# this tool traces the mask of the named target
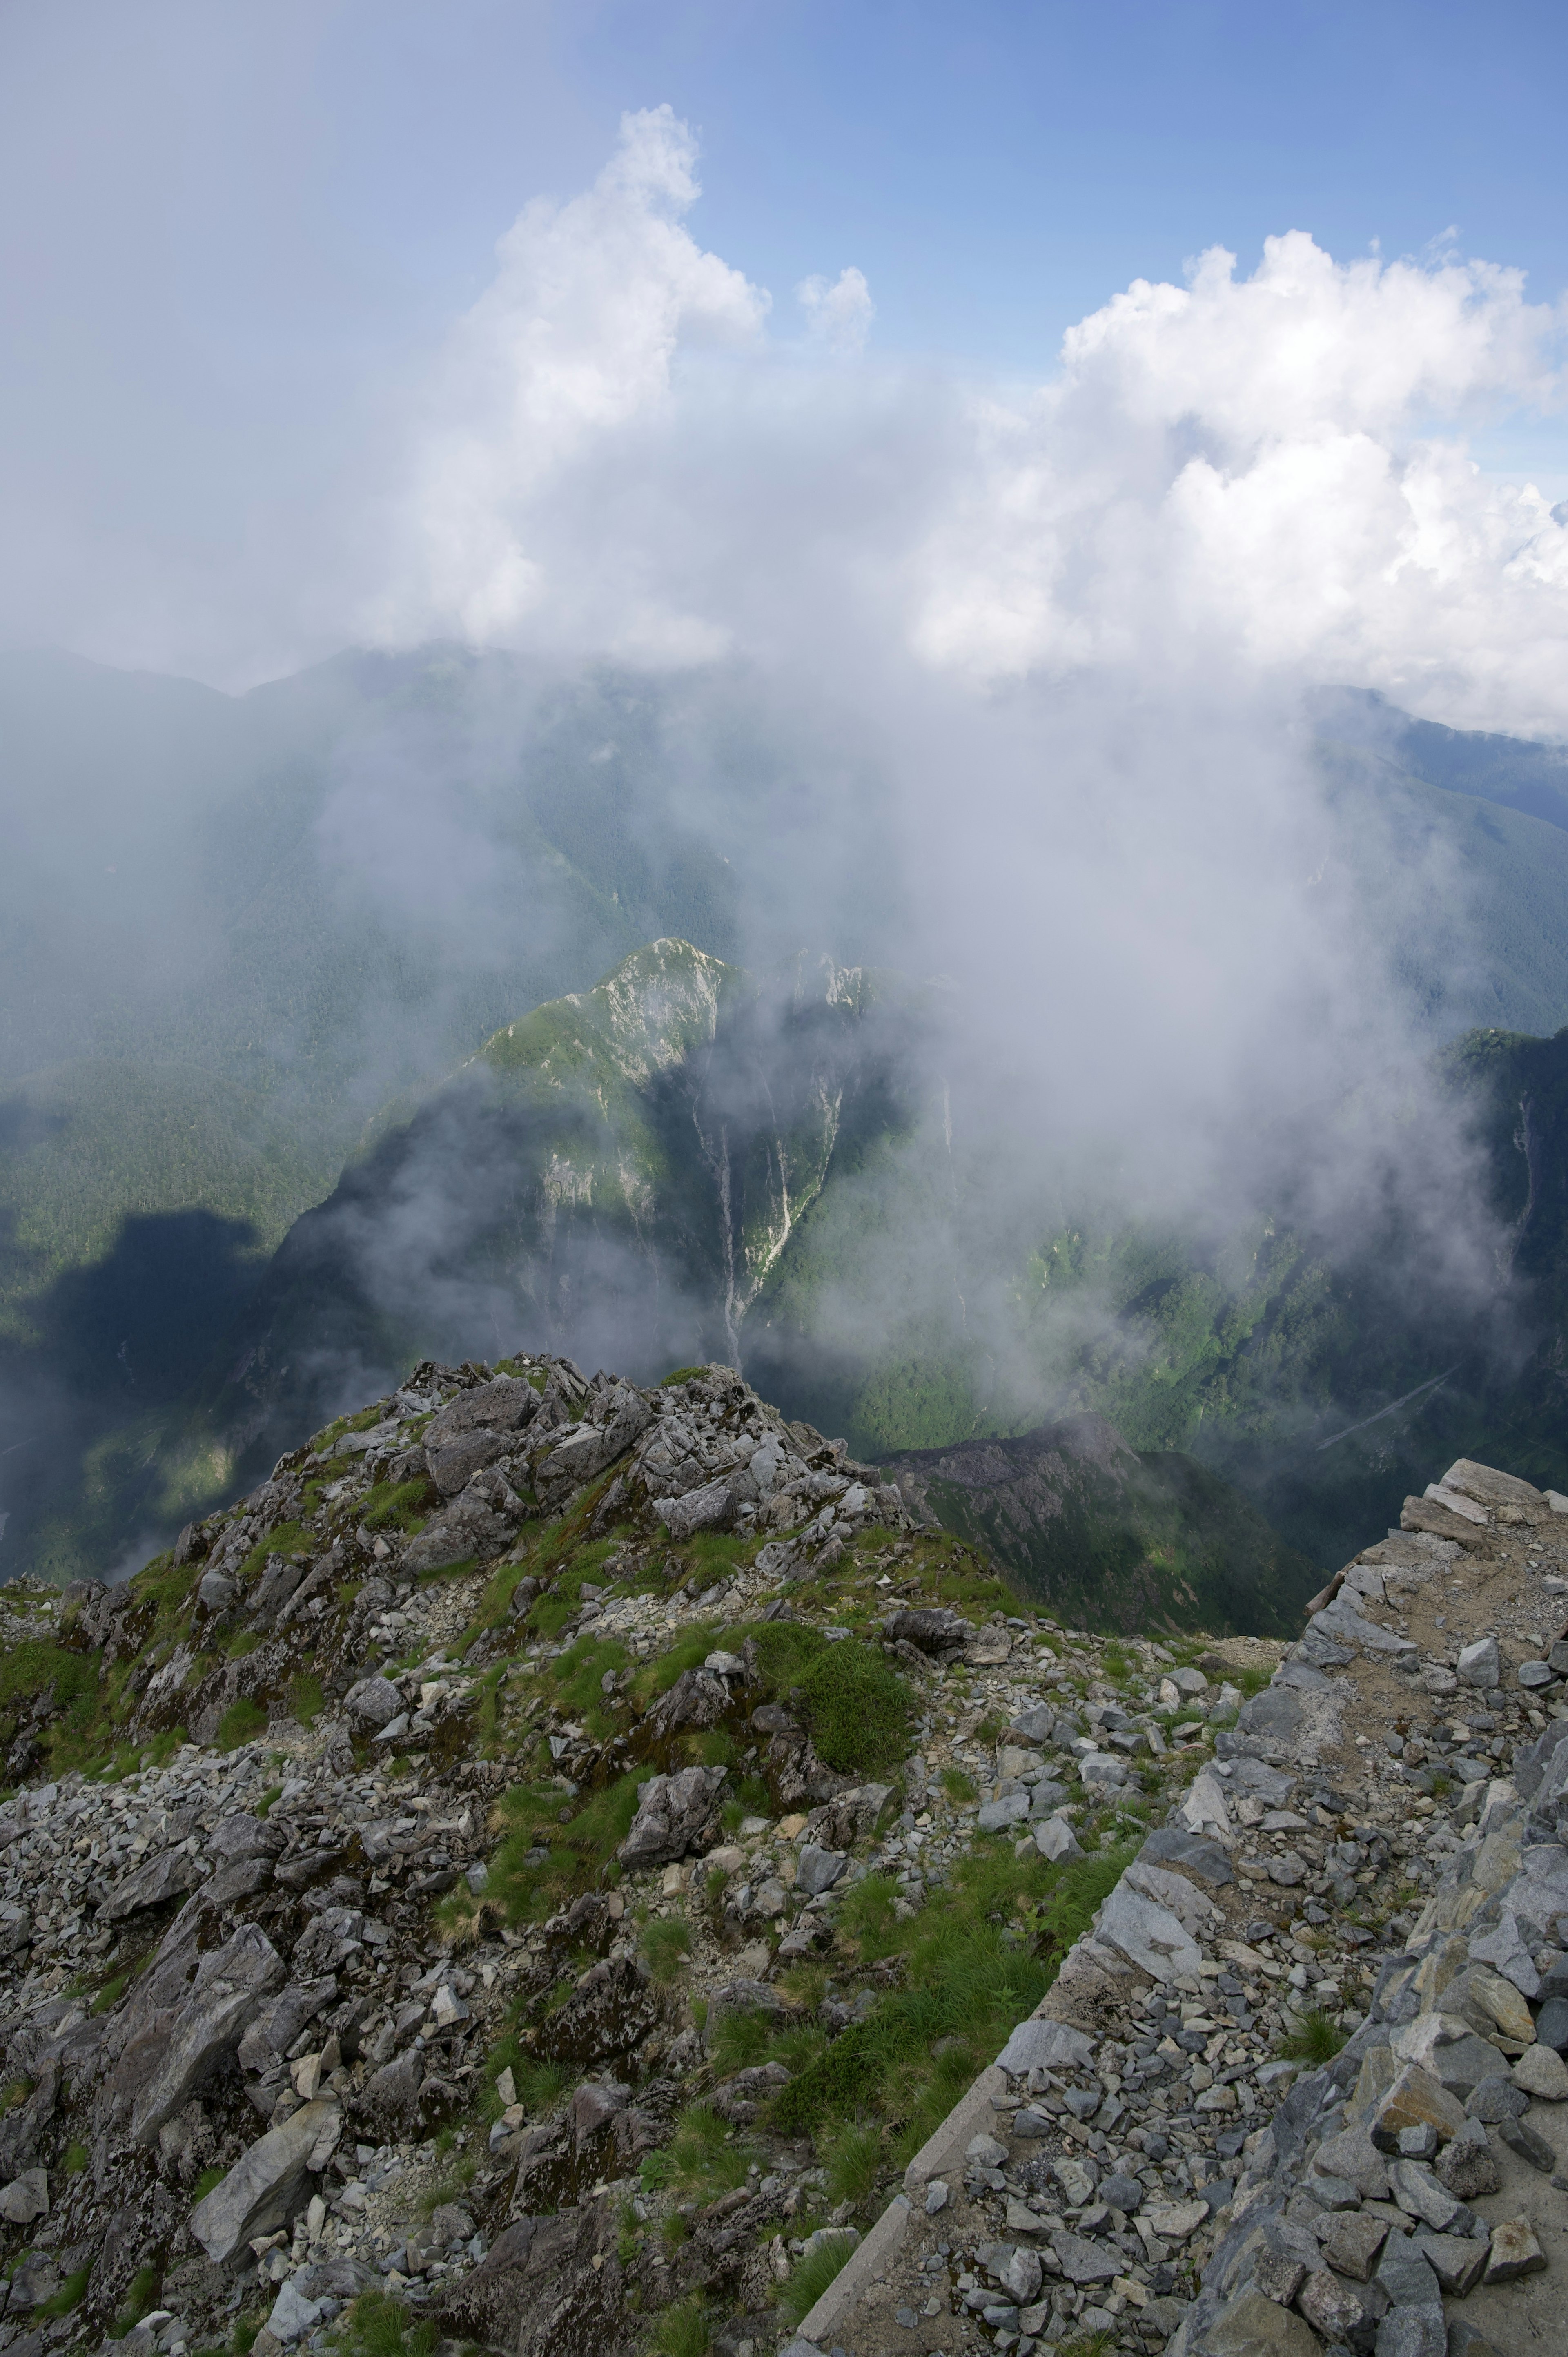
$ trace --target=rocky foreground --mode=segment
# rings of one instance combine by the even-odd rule
[[[1498,2352],[1563,2346],[1568,2141],[1568,1502],[1462,1463],[1340,1577],[1296,1644],[1098,1637],[1018,1605],[972,1551],[921,1525],[897,1490],[714,1367],[646,1392],[544,1357],[421,1370],[401,1392],[282,1460],[264,1487],[116,1590],[6,1591],[0,1631],[13,1796],[0,1812],[0,2229],[5,2286],[0,2349],[376,2352],[725,2352],[1057,2350]]]

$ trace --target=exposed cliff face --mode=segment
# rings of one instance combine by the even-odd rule
[[[948,1449],[896,1453],[884,1469],[922,1516],[983,1546],[1015,1578],[1022,1591],[1054,1611],[1111,1622],[1130,1631],[1197,1626],[1287,1634],[1317,1578],[1309,1561],[1283,1544],[1242,1496],[1192,1459],[1174,1453],[1135,1452],[1102,1417],[1083,1415],[1013,1437],[962,1442]]]
[[[521,1314],[535,1331],[648,1376],[676,1361],[737,1357],[746,1314],[837,1157],[854,1153],[865,1130],[883,1136],[906,1118],[908,1017],[903,1003],[829,963],[757,982],[682,942],[660,942],[636,953],[594,991],[553,1002],[497,1033],[476,1060],[408,1116],[386,1125],[328,1200],[291,1231],[187,1446],[191,1457],[249,1465],[265,1457],[360,1379],[374,1380],[413,1354],[461,1350],[475,1330],[511,1330]]]

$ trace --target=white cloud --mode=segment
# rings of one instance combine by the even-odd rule
[[[794,290],[806,317],[809,333],[814,339],[835,352],[857,354],[864,349],[875,309],[865,274],[857,268],[848,265],[832,283],[819,274],[806,278]]]
[[[564,203],[535,198],[499,243],[497,278],[460,327],[430,394],[432,419],[405,512],[405,570],[372,611],[374,635],[417,635],[435,627],[486,641],[514,636],[552,587],[531,540],[532,507],[564,469],[670,399],[676,356],[683,348],[748,343],[759,334],[768,297],[693,241],[681,219],[698,197],[693,137],[667,105],[623,115],[617,150],[589,191]],[[658,613],[641,630],[675,659],[700,659],[716,651],[712,632]]]
[[[972,447],[922,552],[915,639],[927,659],[987,679],[1131,662],[1160,671],[1206,656],[1260,670],[1359,683],[1462,724],[1568,728],[1568,533],[1535,489],[1489,481],[1466,453],[1464,427],[1499,406],[1548,406],[1560,399],[1562,312],[1525,302],[1520,274],[1473,262],[1337,264],[1300,232],[1269,241],[1257,273],[1239,281],[1230,254],[1205,254],[1186,287],[1139,282],[1068,334],[1059,379],[1022,400],[982,395],[971,404]]]

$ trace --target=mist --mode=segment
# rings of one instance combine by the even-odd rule
[[[1251,275],[1215,247],[1176,285],[1135,282],[1070,331],[1049,382],[1011,385],[876,351],[875,290],[854,264],[769,292],[698,242],[696,142],[667,106],[628,115],[603,171],[577,196],[531,199],[499,242],[489,286],[382,398],[374,432],[313,517],[188,581],[148,544],[144,597],[45,604],[69,652],[3,659],[15,858],[0,896],[8,987],[0,1050],[16,1121],[81,1128],[89,1067],[184,1074],[225,1137],[229,1263],[250,1283],[297,1214],[507,1021],[666,933],[758,974],[803,951],[929,986],[903,1146],[854,1175],[855,1265],[791,1332],[714,1334],[702,1298],[675,1286],[651,1317],[617,1243],[601,1237],[577,1275],[576,1308],[454,1272],[459,1231],[499,1217],[512,1147],[475,1168],[467,1211],[438,1174],[401,1188],[394,1232],[360,1238],[355,1263],[382,1329],[492,1359],[536,1318],[563,1348],[636,1372],[701,1345],[793,1381],[879,1339],[984,1359],[987,1389],[961,1413],[1017,1423],[1079,1396],[1083,1364],[1147,1358],[1149,1333],[1091,1278],[1023,1304],[1018,1269],[1073,1221],[1187,1237],[1218,1265],[1273,1223],[1409,1289],[1486,1351],[1510,1351],[1506,1242],[1431,1060],[1484,967],[1466,869],[1439,841],[1412,855],[1376,801],[1326,791],[1311,716],[1324,687],[1370,692],[1423,718],[1556,739],[1568,731],[1568,519],[1466,455],[1477,425],[1560,400],[1563,318],[1506,266],[1458,255],[1338,263],[1297,229],[1273,238]],[[122,1219],[181,1216],[181,1170],[151,1131],[134,1167],[72,1197],[47,1240],[21,1180],[10,1204],[14,1341],[42,1348],[57,1266],[123,1251]],[[363,1337],[322,1353],[317,1394],[336,1408],[396,1371]],[[110,1402],[119,1378],[97,1361],[81,1385]],[[1410,985],[1437,965],[1448,1001]]]

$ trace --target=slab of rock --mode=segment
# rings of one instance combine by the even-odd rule
[[[1356,2126],[1325,2139],[1316,2151],[1314,2167],[1323,2178],[1349,2180],[1366,2199],[1387,2199],[1389,2189],[1386,2161],[1365,2126]]]
[[[707,1845],[717,1836],[716,1802],[726,1774],[723,1768],[690,1767],[671,1776],[656,1776],[640,1789],[637,1816],[617,1855],[628,1868],[672,1862]]]
[[[978,1829],[983,1832],[999,1832],[1028,1817],[1030,1813],[1030,1797],[1027,1792],[1021,1792],[983,1803],[978,1812]]]
[[[724,1477],[686,1492],[683,1496],[655,1499],[652,1505],[653,1513],[666,1525],[672,1542],[680,1544],[700,1529],[719,1527],[728,1521],[735,1507],[729,1478]]]
[[[997,2059],[998,2067],[1016,2078],[1037,2067],[1060,2072],[1090,2068],[1095,2051],[1094,2043],[1086,2034],[1057,2020],[1031,2018],[1016,2024]]]
[[[182,1849],[161,1851],[121,1880],[99,1905],[98,1922],[109,1926],[124,1921],[134,1914],[189,1892],[201,1881],[203,1870],[194,1857]]]
[[[24,2171],[0,2190],[0,2217],[12,2224],[25,2225],[48,2214],[49,2205],[48,2177],[45,2169],[34,2168]]]
[[[1359,2332],[1368,2313],[1367,2298],[1350,2282],[1326,2268],[1314,2268],[1306,2274],[1296,2300],[1302,2315],[1332,2344],[1344,2344]]]
[[[1434,2164],[1434,2174],[1441,2184],[1460,2201],[1468,2204],[1499,2190],[1500,2174],[1486,2138],[1484,2126],[1478,2122],[1467,2120],[1466,2126],[1441,2151]]]
[[[1168,1980],[1179,1974],[1197,1976],[1202,1953],[1175,1912],[1131,1889],[1123,1878],[1106,1900],[1095,1924],[1095,1937],[1102,1943],[1116,1949],[1136,1966],[1155,1980]]]
[[[1322,2357],[1322,2344],[1305,2319],[1280,2306],[1251,2284],[1233,2297],[1208,2329],[1203,2345],[1209,2357]]]
[[[1442,2185],[1423,2162],[1400,2158],[1390,2162],[1389,2174],[1393,2197],[1401,2210],[1439,2233],[1446,2233],[1458,2221],[1461,2233],[1469,2225],[1469,2216],[1463,2204]]]
[[[1471,1935],[1467,1953],[1473,1962],[1490,1967],[1503,1980],[1509,1983],[1527,1999],[1538,1996],[1541,1985],[1533,1963],[1530,1948],[1523,1935],[1512,1908],[1503,1907],[1495,1926]]]
[[[974,1634],[971,1624],[949,1608],[918,1607],[901,1609],[884,1624],[884,1634],[891,1642],[905,1641],[933,1656],[956,1652],[969,1643]],[[1012,1722],[1013,1731],[1031,1741],[1044,1741],[1046,1733],[1030,1733],[1025,1723],[1042,1717],[1048,1723],[1049,1712],[1025,1712]]]
[[[1139,1853],[1140,1861],[1165,1866],[1219,1889],[1234,1882],[1234,1871],[1219,1842],[1169,1825],[1158,1828],[1146,1838]]]
[[[160,2129],[180,2111],[241,2037],[264,2000],[285,1979],[284,1963],[258,1924],[242,1923],[222,1947],[202,1955],[186,1997],[171,2019],[143,2035],[156,2039],[156,2060],[135,2093],[130,2125],[130,2141],[140,2146],[156,2142]],[[124,2073],[130,2050],[119,2066]]]
[[[338,2140],[342,2124],[340,2109],[335,2102],[318,2101],[305,2105],[252,2146],[215,2189],[191,2211],[188,2223],[191,2233],[215,2264],[228,2260],[249,2237],[271,2232],[287,2222],[300,2203],[308,2169],[324,2166]]]
[[[1063,2229],[1051,2233],[1051,2245],[1067,2282],[1080,2287],[1111,2282],[1122,2269],[1121,2254],[1101,2243]]]

